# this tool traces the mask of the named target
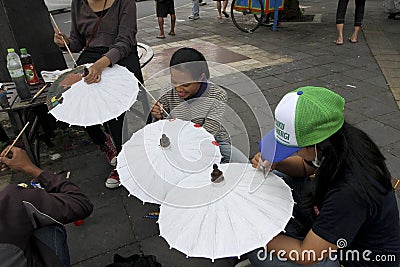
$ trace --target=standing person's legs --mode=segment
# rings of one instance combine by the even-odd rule
[[[337,44],[343,44],[343,32],[345,17],[346,12],[349,0],[339,0],[336,14],[336,25],[338,33],[338,36],[335,42]]]
[[[175,29],[176,19],[176,15],[174,14],[169,15],[171,16],[171,28],[169,34],[170,35],[175,35]]]
[[[221,1],[217,0],[217,4],[218,16],[219,19],[222,19],[221,6]]]
[[[227,12],[226,13],[226,9],[228,4],[228,0],[224,0],[222,12],[226,18],[229,18],[229,16]]]
[[[171,25],[170,32],[167,34],[175,36],[175,32],[176,17],[175,13],[174,0],[170,0],[167,2],[168,6],[167,13],[170,14],[171,20]]]
[[[189,15],[189,19],[198,19],[199,17],[199,0],[192,0],[193,4],[192,9],[192,13],[190,17]]]
[[[163,17],[158,17],[158,23],[160,32],[159,36],[156,37],[158,38],[165,38],[164,29],[164,21]]]
[[[66,231],[64,227],[60,225],[53,225],[39,228],[35,230],[33,234],[35,238],[45,245],[51,250],[52,250],[62,264],[66,267],[70,267],[70,258]]]
[[[354,43],[357,42],[358,36],[358,34],[361,28],[364,14],[365,6],[365,0],[355,0],[355,12],[354,29],[353,33],[350,39],[350,42]]]

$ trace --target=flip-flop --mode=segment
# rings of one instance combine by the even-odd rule
[[[343,45],[343,42],[338,42],[338,40],[333,41],[334,44],[339,45]]]
[[[357,40],[354,41],[350,38],[352,37],[348,38],[349,42],[355,44],[353,43],[357,43]]]
[[[165,39],[165,36],[161,35],[160,36],[156,36],[156,38],[161,39]]]
[[[218,19],[222,19],[222,16],[217,16]]]
[[[175,36],[177,34],[169,32],[168,35]]]
[[[229,16],[227,12],[226,11],[222,11],[222,14],[226,17],[224,18],[229,18]]]

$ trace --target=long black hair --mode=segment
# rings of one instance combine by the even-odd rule
[[[392,189],[391,176],[385,163],[385,159],[376,144],[372,141],[368,135],[361,130],[345,122],[340,130],[324,141],[316,145],[318,152],[323,158],[322,164],[317,170],[317,188],[315,200],[317,207],[321,208],[326,194],[333,185],[344,180],[346,171],[355,178],[344,182],[349,184],[360,195],[362,200],[368,202],[374,200],[381,205],[382,196],[387,194]]]

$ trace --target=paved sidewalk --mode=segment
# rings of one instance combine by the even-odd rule
[[[257,151],[257,143],[261,135],[271,128],[271,114],[267,107],[274,108],[284,94],[300,86],[311,85],[328,87],[346,98],[346,119],[367,132],[380,147],[394,176],[400,177],[400,114],[398,104],[400,100],[400,20],[388,20],[380,0],[369,0],[366,4],[365,27],[357,44],[346,43],[340,46],[333,44],[336,34],[335,21],[336,1],[303,0],[302,4],[306,14],[316,15],[314,22],[294,23],[284,23],[284,27],[275,32],[268,27],[261,27],[252,34],[241,33],[229,19],[218,20],[215,2],[211,1],[200,7],[200,19],[195,21],[187,20],[191,10],[191,3],[176,10],[177,17],[176,36],[167,35],[164,40],[156,39],[158,28],[155,15],[139,20],[138,41],[150,45],[155,53],[153,60],[143,69],[146,86],[155,93],[169,82],[160,72],[168,66],[170,56],[177,48],[187,46],[195,47],[206,55],[207,61],[219,63],[212,66],[213,80],[231,88],[229,106],[238,115],[229,120],[238,147],[251,156]],[[154,254],[164,267],[215,266],[207,259],[187,259],[185,255],[173,249],[159,236],[158,227],[154,220],[142,218],[146,213],[159,209],[156,205],[143,204],[133,197],[128,197],[128,192],[123,188],[108,191],[104,186],[104,182],[111,169],[98,149],[94,146],[85,154],[61,159],[49,167],[55,170],[64,169],[72,170],[71,180],[77,183],[95,204],[95,210],[82,226],[67,225],[73,266],[104,266],[112,262],[114,252],[126,256],[136,253]],[[354,10],[351,2],[346,16],[345,36],[351,36]],[[236,127],[236,120],[240,120],[243,127]],[[267,100],[268,104],[259,99],[260,94]],[[249,140],[248,144],[239,144],[243,139]],[[135,114],[131,114],[138,121],[144,124]],[[170,24],[166,19],[166,34]],[[253,81],[256,86],[250,84],[246,77]]]

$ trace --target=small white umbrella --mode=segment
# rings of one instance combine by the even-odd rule
[[[101,124],[117,117],[129,109],[136,101],[139,90],[138,83],[133,73],[124,67],[115,64],[112,68],[107,67],[103,70],[100,83],[87,84],[79,75],[83,75],[83,65],[77,68],[62,74],[51,86],[47,94],[47,104],[50,112],[56,119],[67,123],[71,125],[86,126]]]
[[[165,196],[172,187],[190,174],[201,172],[208,169],[215,163],[219,163],[221,159],[221,154],[218,145],[212,134],[208,133],[204,128],[191,122],[178,119],[173,119],[169,120],[162,120],[149,124],[132,135],[132,137],[124,144],[122,149],[117,158],[117,170],[122,185],[127,188],[130,193],[145,202],[160,204],[164,201]],[[160,144],[163,133],[168,139],[169,145],[164,147]]]
[[[236,163],[218,165],[225,179],[222,183],[215,183],[211,182],[210,172],[190,175],[170,191],[160,209],[160,216],[158,221],[161,235],[171,247],[180,251],[191,257],[203,257],[213,259],[228,257],[238,257],[243,254],[266,245],[271,239],[282,231],[291,217],[294,203],[290,189],[281,178],[270,172],[265,179],[262,172],[253,168],[250,164]],[[250,184],[255,182],[260,185],[252,194],[249,190]]]

